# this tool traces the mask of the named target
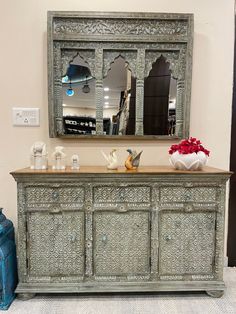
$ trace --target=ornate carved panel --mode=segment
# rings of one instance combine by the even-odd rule
[[[166,211],[160,213],[160,228],[159,239],[160,243],[159,262],[159,271],[160,275],[197,275],[212,275],[214,268],[215,242],[215,231],[216,213],[212,212],[195,212],[191,213],[171,212]]]
[[[67,137],[83,136],[74,134],[70,135],[64,133],[62,121],[63,116],[62,85],[61,79],[66,70],[69,63],[77,53],[88,63],[92,74],[96,81],[95,87],[96,117],[96,135],[83,135],[88,138],[94,137],[101,138],[113,138],[126,139],[125,135],[120,136],[104,135],[103,124],[103,77],[106,76],[111,64],[117,56],[121,55],[126,61],[136,80],[135,111],[135,135],[131,135],[133,139],[168,139],[187,137],[189,132],[190,99],[193,38],[193,14],[185,14],[131,13],[92,12],[48,12],[48,57],[49,111],[50,117],[49,121],[50,137],[56,137],[60,136]],[[144,79],[147,75],[154,61],[159,55],[163,55],[170,64],[171,73],[177,80],[176,117],[176,124],[175,133],[172,137],[165,135],[144,135]]]
[[[116,276],[139,275],[147,275],[150,271],[150,265],[149,261],[150,253],[150,247],[149,212],[133,212],[121,213],[95,212],[94,217],[94,271],[96,276]]]
[[[216,201],[217,193],[216,189],[213,187],[195,187],[191,188],[183,187],[161,187],[160,190],[160,201],[163,202],[206,202],[206,203],[210,202],[214,202]]]
[[[136,77],[136,66],[137,52],[135,51],[131,51],[119,50],[115,51],[111,50],[107,51],[108,50],[104,50],[103,59],[104,57],[103,64],[103,76],[105,77],[110,69],[111,68],[111,64],[115,61],[114,60],[120,56],[126,61],[128,67],[131,71],[133,76]]]
[[[60,277],[73,276],[81,278],[84,274],[84,212],[71,212],[60,214],[53,214],[42,212],[34,212],[27,215],[27,223],[28,231],[27,236],[29,277],[51,277],[53,281],[61,281]]]
[[[188,36],[188,20],[182,20],[184,21],[178,20],[175,21],[171,20],[165,20],[163,14],[163,20],[159,19],[160,20],[148,20],[139,18],[139,19],[135,18],[128,20],[122,17],[118,18],[103,18],[102,20],[97,18],[75,18],[77,17],[71,18],[61,17],[55,18],[53,26],[53,30],[54,34],[74,35],[72,34],[81,35],[132,35],[130,36],[138,35],[149,36],[162,35],[160,36],[169,35],[177,35]],[[167,13],[165,17],[168,17]]]
[[[87,63],[91,73],[94,77],[96,76],[95,71],[95,50],[77,49],[67,50],[69,49],[62,49],[62,56],[61,54],[63,68],[62,72],[62,76],[64,76],[70,63],[74,60],[74,58],[78,56],[78,55]]]
[[[120,203],[124,202],[135,203],[149,203],[150,201],[151,195],[151,191],[150,187],[142,186],[117,187],[115,186],[97,186],[93,188],[94,196],[94,202],[97,203]]]
[[[179,59],[180,51],[166,51],[150,50],[146,50],[145,61],[145,77],[147,77],[148,76],[150,71],[152,68],[152,66],[161,55],[165,57],[167,63],[168,62],[169,63],[169,67],[172,72],[174,78],[178,78],[180,74],[179,73]]]
[[[26,198],[28,207],[30,207],[34,204],[60,203],[61,204],[66,203],[64,204],[77,203],[83,203],[85,195],[84,194],[84,188],[80,187],[69,187],[65,186],[61,187],[39,186],[28,186],[30,187],[26,187]]]

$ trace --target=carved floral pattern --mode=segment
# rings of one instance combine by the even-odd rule
[[[128,24],[126,19],[112,19],[106,18],[100,19],[92,18],[94,19],[82,18],[55,18],[53,28],[55,34],[65,34],[88,35],[144,35],[148,36],[163,35],[188,35],[188,21],[181,21],[155,20],[133,19],[128,21]]]
[[[141,203],[139,202],[145,203],[150,202],[150,187],[119,187],[111,186],[109,187],[94,187],[94,202],[97,203],[113,203],[120,202],[118,203],[127,202],[133,203],[134,202]]]
[[[84,202],[85,195],[84,194],[84,188],[80,187],[56,187],[52,188],[47,186],[47,187],[32,186],[26,188],[26,197],[28,206],[31,206],[32,203],[42,203],[42,199],[44,203],[79,203]]]
[[[211,187],[198,187],[194,188],[176,187],[161,187],[160,190],[160,198],[161,202],[184,202],[188,201],[195,202],[215,202],[216,200],[216,189]]]
[[[159,269],[161,275],[182,275],[203,274],[212,275],[213,271],[213,258],[215,254],[215,213],[204,212],[200,213],[177,213],[161,212],[160,248]]]
[[[103,56],[104,56],[103,65],[103,76],[106,77],[108,73],[108,72],[111,68],[113,62],[114,64],[115,59],[119,57],[120,56],[124,59],[128,67],[128,69],[130,69],[132,73],[132,76],[136,77],[136,66],[137,52],[135,51],[127,51],[123,50],[113,51],[106,51],[105,49]]]
[[[29,276],[52,276],[56,276],[60,282],[60,276],[74,276],[83,275],[84,269],[84,216],[83,212],[77,212],[51,215],[53,214],[40,212],[38,213],[31,213],[28,217],[28,228],[29,272]]]
[[[112,213],[100,212],[95,214],[94,227],[94,252],[95,260],[94,258],[95,275],[117,275],[119,276],[141,274],[145,275],[150,272],[149,258],[150,238],[148,231],[149,227],[149,214],[145,212],[119,213]]]

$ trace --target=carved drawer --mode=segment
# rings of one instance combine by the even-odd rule
[[[61,187],[61,186],[57,187],[49,186],[27,186],[26,189],[26,203],[28,207],[33,207],[51,205],[56,204],[60,205],[64,207],[73,206],[73,204],[82,206],[83,202],[84,202],[85,196],[84,188],[82,187],[65,186]]]
[[[95,204],[104,203],[138,203],[149,204],[151,200],[151,188],[148,186],[97,186],[93,188],[93,199]]]
[[[183,202],[203,202],[207,203],[212,202],[216,202],[217,200],[217,191],[216,187],[200,186],[189,187],[185,186],[162,186],[164,187],[160,187],[160,199],[161,203]]]

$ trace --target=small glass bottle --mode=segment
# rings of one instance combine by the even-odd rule
[[[64,147],[60,146],[56,146],[58,147],[55,147],[55,150],[52,155],[53,158],[52,163],[53,161],[52,169],[55,170],[64,170],[65,168],[65,158],[66,156],[64,152],[63,151]]]
[[[74,170],[79,170],[80,166],[79,165],[79,156],[75,154],[76,155],[72,155],[71,160],[71,169]]]

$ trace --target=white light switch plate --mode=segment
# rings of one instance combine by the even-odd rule
[[[26,108],[14,107],[13,109],[12,107],[13,121],[13,125],[16,126],[38,126],[40,125],[39,120],[39,108]]]

